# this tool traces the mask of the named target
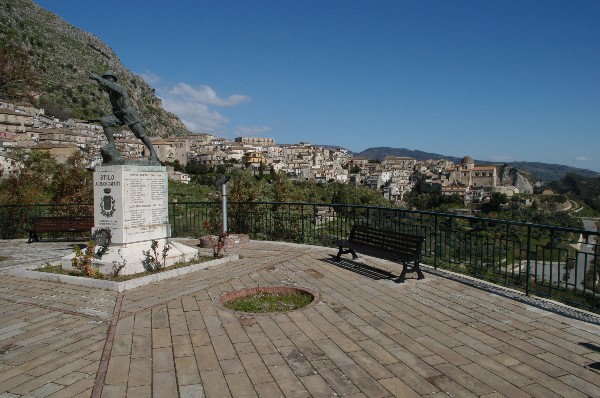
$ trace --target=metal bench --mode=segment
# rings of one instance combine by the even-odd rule
[[[409,267],[418,274],[418,279],[424,279],[424,275],[420,269],[420,262],[421,248],[425,238],[421,236],[386,230],[359,224],[354,224],[348,239],[340,240],[337,243],[339,250],[335,261],[340,261],[341,255],[351,253],[354,259],[359,258],[356,254],[357,251],[364,254],[389,260],[402,263],[403,267],[402,271],[397,280],[398,284],[404,282],[405,277]]]
[[[29,230],[29,236],[28,243],[39,241],[38,233],[78,232],[87,232],[91,233],[91,230],[94,226],[94,216],[60,216],[58,217],[40,217],[34,218],[32,222],[33,226]]]

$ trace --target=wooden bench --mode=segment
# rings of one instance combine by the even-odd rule
[[[418,274],[418,279],[424,279],[424,275],[420,269],[420,260],[421,248],[425,238],[420,236],[386,230],[359,224],[354,224],[348,239],[340,240],[337,243],[339,250],[335,261],[340,261],[341,254],[352,253],[353,259],[357,259],[356,251],[369,255],[402,263],[403,267],[402,271],[397,280],[398,283],[404,282],[405,276],[409,267]]]
[[[39,242],[38,233],[77,232],[91,232],[91,230],[94,226],[94,216],[58,216],[56,217],[38,217],[33,219],[33,226],[29,230],[29,237],[28,244],[34,241]]]

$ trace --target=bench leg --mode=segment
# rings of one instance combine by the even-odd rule
[[[417,273],[419,281],[420,280],[425,278],[421,270],[420,271],[420,266],[418,261],[415,261],[414,264],[413,268]]]
[[[336,256],[336,262],[339,262],[342,254],[344,254],[351,253],[353,257],[353,260],[358,259],[358,256],[357,256],[355,251],[352,249],[343,250],[343,248],[344,247],[340,246],[338,252],[338,253]]]
[[[407,272],[407,265],[404,261],[403,263],[403,267],[402,271],[400,275],[396,281],[396,283],[404,283],[405,280],[405,276]]]
[[[37,235],[37,232],[33,231],[29,231],[29,235],[28,244],[34,241],[37,242],[39,242],[39,239]]]
[[[336,260],[334,261],[339,262],[340,260],[340,258],[342,254],[344,254],[343,248],[340,245],[336,258]]]
[[[403,268],[401,273],[396,282],[399,283],[403,283],[405,279],[405,276],[407,272],[408,265],[406,262],[402,262],[403,266]],[[413,270],[417,273],[419,281],[420,280],[425,278],[421,270],[420,269],[419,262],[415,261],[413,265]]]

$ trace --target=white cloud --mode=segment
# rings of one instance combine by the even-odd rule
[[[271,131],[272,129],[271,127],[265,126],[261,127],[257,126],[238,126],[238,127],[235,132],[236,136],[240,136],[244,137],[255,136]]]
[[[161,77],[149,71],[144,71],[146,72],[140,73],[140,75],[144,80],[147,84],[152,85],[157,83],[161,81]]]
[[[250,100],[250,98],[246,96],[238,94],[234,94],[224,99],[219,97],[215,91],[210,86],[201,86],[198,88],[194,88],[184,83],[179,83],[169,91],[169,94],[187,99],[188,100],[209,105],[226,106],[234,106]]]
[[[229,122],[227,118],[215,111],[209,109],[207,105],[203,104],[190,102],[174,97],[162,98],[164,108],[180,117],[185,126],[192,132],[202,132],[219,130]]]
[[[227,118],[211,108],[214,106],[235,106],[250,101],[250,97],[239,94],[233,94],[226,98],[221,98],[210,86],[202,86],[195,88],[185,83],[179,83],[173,87],[157,89],[158,94],[162,101],[164,109],[177,115],[188,129],[193,132],[216,132],[223,129],[229,122]]]
[[[575,158],[577,159],[575,160],[580,161],[586,161],[590,159],[584,156],[579,156]]]

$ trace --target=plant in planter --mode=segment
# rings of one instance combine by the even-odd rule
[[[209,232],[212,236],[211,241],[213,249],[213,256],[216,258],[221,258],[224,256],[226,249],[227,238],[230,234],[226,231],[222,231],[222,225],[217,223],[213,221],[205,221],[204,226]]]
[[[166,266],[166,260],[168,253],[171,248],[170,243],[166,241],[161,254],[162,262],[159,259],[158,250],[158,241],[153,239],[151,242],[151,246],[150,250],[142,251],[142,252],[145,257],[143,261],[142,261],[147,271],[159,271]]]
[[[93,266],[94,259],[96,258],[95,253],[96,248],[96,244],[93,240],[89,241],[84,249],[82,249],[77,245],[73,246],[74,256],[71,260],[72,266],[80,271],[85,275],[89,277],[96,278],[101,277],[101,273]]]

